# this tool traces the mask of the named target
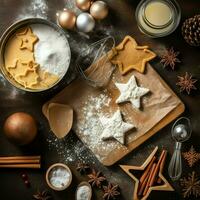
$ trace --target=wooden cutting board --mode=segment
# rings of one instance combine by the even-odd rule
[[[98,140],[98,136],[96,135],[92,136],[93,131],[91,131],[90,135],[85,136],[83,131],[73,128],[77,135],[83,142],[97,157],[104,165],[109,166],[113,164],[133,150],[173,120],[183,113],[185,108],[183,103],[169,87],[152,67],[148,63],[145,75],[134,71],[130,72],[127,76],[122,76],[116,68],[112,78],[106,88],[102,89],[91,87],[83,79],[78,79],[74,81],[62,91],[44,105],[43,110],[44,115],[48,118],[48,106],[52,103],[57,103],[69,105],[74,109],[74,125],[81,123],[87,123],[85,117],[88,114],[83,112],[84,105],[88,103],[88,98],[91,94],[94,98],[106,92],[111,100],[108,106],[102,108],[102,112],[109,113],[106,111],[111,111],[110,115],[119,108],[126,116],[131,117],[130,122],[135,121],[136,118],[141,120],[141,126],[138,131],[134,131],[127,136],[127,141],[126,145],[120,145],[116,140],[105,141],[101,144],[91,144],[91,141]],[[137,79],[138,84],[149,88],[153,93],[142,102],[144,108],[140,111],[134,110],[129,102],[118,106],[115,101],[119,93],[114,84],[114,82],[126,82],[133,74]],[[152,104],[152,102],[159,101],[163,98],[165,98],[164,102]],[[141,131],[148,122],[151,125],[142,131]],[[60,123],[64,123],[67,119],[60,119]],[[144,114],[150,112],[147,116]],[[147,120],[148,117],[152,118]],[[162,97],[166,95],[166,98]],[[139,128],[140,120],[138,124]]]
[[[108,54],[102,57],[89,67],[85,72],[92,80],[97,80],[100,82],[106,80],[104,84],[101,84],[101,87],[93,87],[84,80],[79,78],[74,81],[62,91],[43,106],[43,112],[49,121],[50,125],[55,124],[48,117],[48,110],[54,103],[67,105],[73,108],[74,113],[73,126],[72,128],[80,139],[95,155],[103,164],[108,166],[113,164],[137,147],[177,117],[184,111],[184,105],[153,68],[150,64],[147,63],[145,73],[141,73],[135,70],[130,71],[123,76],[120,72],[120,66],[115,68],[114,66],[109,60],[113,55],[117,55],[123,62],[125,61],[134,62],[134,55],[138,60],[140,55],[135,56],[135,40],[128,36],[124,40],[118,47],[124,56],[120,57],[121,54],[116,54],[115,50],[108,52]],[[125,145],[123,145],[114,139],[104,140],[100,137],[103,131],[103,127],[100,121],[100,117],[112,117],[117,110],[120,110],[123,120],[128,123],[132,124],[136,127],[125,134]],[[119,97],[120,93],[115,84],[116,83],[127,83],[132,76],[135,76],[138,85],[149,89],[151,91],[148,94],[141,98],[141,108],[139,109],[135,108],[130,102],[125,102],[118,105],[115,100]],[[61,123],[66,123],[68,119],[66,119],[59,113],[55,111],[55,117],[51,118]],[[142,54],[149,52],[149,50],[143,50]],[[109,79],[106,78],[108,75]]]

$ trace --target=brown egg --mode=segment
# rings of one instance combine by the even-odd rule
[[[24,145],[28,144],[33,141],[37,134],[37,125],[35,119],[30,115],[26,113],[20,112],[10,115],[5,121],[3,129],[6,136],[10,141],[18,145]]]

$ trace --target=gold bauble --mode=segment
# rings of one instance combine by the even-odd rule
[[[89,9],[91,5],[92,0],[76,0],[76,5],[80,10],[85,11],[89,10]]]
[[[63,11],[58,14],[58,22],[61,27],[65,29],[73,29],[75,25],[76,21],[76,17],[75,13],[69,10],[65,9]]]
[[[90,13],[95,19],[99,19],[100,20],[105,18],[108,14],[108,7],[106,3],[102,1],[97,1],[93,3],[90,8]]]
[[[18,112],[11,115],[7,118],[4,124],[3,129],[6,136],[9,140],[18,145],[25,145],[30,143],[33,141],[37,134],[37,125],[35,119],[30,115],[26,113],[22,112]]]

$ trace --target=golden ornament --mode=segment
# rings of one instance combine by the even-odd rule
[[[85,11],[89,10],[90,7],[92,2],[91,0],[76,0],[76,5],[80,10]]]
[[[73,29],[75,25],[76,21],[76,17],[75,13],[69,10],[65,9],[63,11],[58,14],[58,22],[61,27],[65,29]]]
[[[20,112],[10,115],[5,121],[3,129],[6,136],[9,140],[18,145],[25,145],[30,143],[33,141],[37,134],[37,125],[35,119],[30,115],[26,113]]]
[[[108,6],[105,2],[101,1],[97,1],[93,3],[90,8],[90,13],[95,19],[99,19],[100,20],[105,18],[108,14]]]

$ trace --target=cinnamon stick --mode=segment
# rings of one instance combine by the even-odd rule
[[[142,195],[145,188],[147,184],[149,176],[150,176],[150,170],[147,174],[147,175],[144,180],[140,185],[138,189],[138,196],[141,196]]]
[[[153,186],[153,185],[155,181],[156,176],[158,173],[160,166],[162,160],[165,153],[165,150],[163,150],[161,154],[157,164],[156,165],[155,169],[152,175],[151,179],[149,183],[149,187]]]
[[[33,160],[1,160],[0,158],[0,165],[5,164],[39,164],[40,162],[40,160],[39,159]]]
[[[166,151],[161,162],[160,167],[160,172],[163,173],[165,163],[167,155],[167,151]],[[160,184],[161,184],[162,181],[160,177],[158,177],[157,183]]]
[[[0,160],[36,160],[36,159],[40,160],[41,158],[41,156],[2,156],[4,157],[0,157]]]
[[[155,156],[154,156],[146,169],[140,179],[139,182],[142,184],[145,180],[149,172],[150,171],[153,164],[156,158]]]
[[[41,167],[41,165],[39,164],[6,164],[8,165],[4,164],[6,165],[0,165],[0,168],[25,168],[36,169],[40,169]]]
[[[156,163],[154,163],[151,169],[149,177],[146,185],[144,190],[143,195],[144,197],[147,193],[149,188],[150,182],[152,178],[156,165]]]

